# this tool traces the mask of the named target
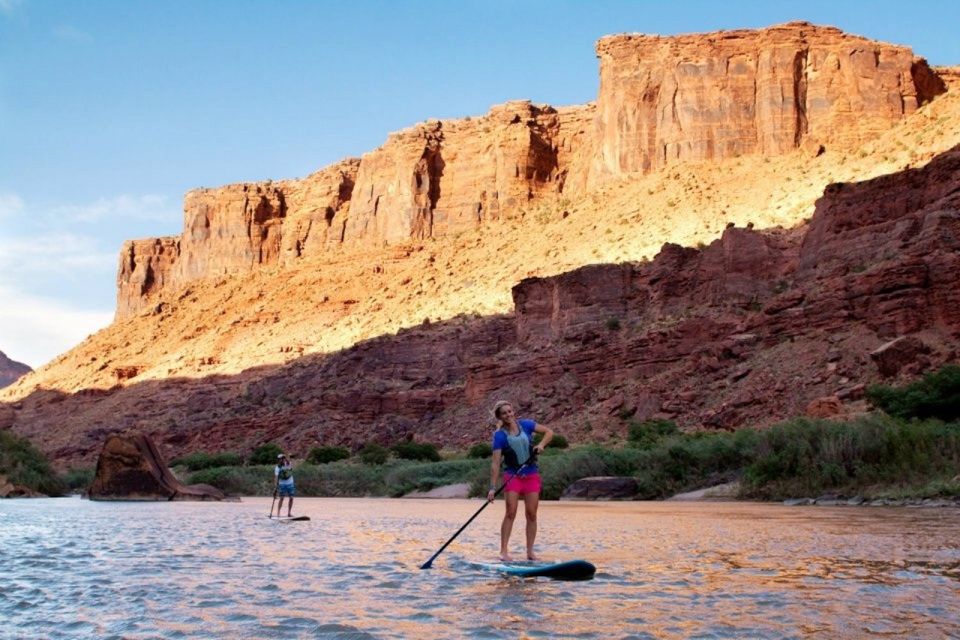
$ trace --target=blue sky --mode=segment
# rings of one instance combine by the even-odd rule
[[[559,106],[594,100],[598,83],[593,44],[601,35],[628,32],[671,34],[766,26],[796,19],[831,25],[868,37],[909,46],[935,64],[960,64],[960,3],[934,2],[705,2],[439,1],[381,2],[231,1],[185,2],[0,0],[0,352],[35,367],[73,346],[112,319],[117,255],[123,239],[178,234],[182,225],[181,197],[190,188],[242,181],[303,176],[342,157],[357,156],[382,144],[388,133],[426,119],[482,114],[493,104],[522,97]]]

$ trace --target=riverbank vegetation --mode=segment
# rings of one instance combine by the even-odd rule
[[[45,456],[26,439],[5,431],[0,431],[0,475],[7,481],[0,483],[12,485],[11,495],[23,495],[40,494],[54,496],[63,495],[67,490],[67,486],[63,479],[54,472]]]
[[[628,423],[625,442],[619,445],[582,444],[570,447],[565,439],[558,436],[539,461],[544,481],[543,498],[556,500],[572,482],[590,476],[632,476],[638,481],[638,499],[661,499],[677,494],[738,479],[742,498],[768,500],[833,495],[904,499],[960,496],[960,366],[948,366],[906,387],[871,386],[866,395],[879,410],[846,422],[795,418],[761,430],[747,428],[732,432],[682,433],[672,421],[660,420]],[[298,495],[345,496],[397,496],[456,483],[470,483],[472,496],[486,492],[490,448],[483,442],[463,452],[440,452],[431,444],[404,443],[389,449],[372,442],[350,457],[346,451],[315,450],[296,471]],[[273,488],[272,466],[228,466],[212,468],[188,475],[187,481],[210,483],[231,494],[270,495]]]
[[[853,420],[835,421],[794,418],[765,429],[744,428],[733,432],[681,432],[672,421],[660,420],[627,423],[625,441],[617,444],[574,444],[558,435],[539,460],[543,478],[543,499],[557,499],[572,482],[591,476],[630,476],[637,480],[637,499],[656,499],[737,480],[740,498],[774,500],[832,495],[870,499],[960,498],[960,366],[950,365],[906,387],[873,386],[867,390],[867,397],[878,410]],[[478,443],[464,451],[442,451],[430,443],[403,442],[390,448],[371,442],[354,452],[338,447],[316,447],[305,454],[305,461],[294,470],[298,496],[398,496],[457,483],[469,483],[472,496],[486,493],[491,451],[488,443]],[[271,495],[274,487],[273,465],[280,446],[268,442],[246,458],[231,452],[197,452],[172,461],[173,469],[184,482],[212,484],[230,495]],[[0,431],[0,472],[8,481],[51,496],[89,486],[93,470],[73,470],[63,475],[55,474],[41,454],[24,439]]]

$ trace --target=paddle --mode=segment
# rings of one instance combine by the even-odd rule
[[[428,561],[421,565],[420,569],[430,569],[433,561],[444,551],[446,547],[456,539],[459,535],[487,506],[493,502],[493,500],[486,500],[483,504],[464,525],[460,527],[457,531]],[[536,451],[534,450],[528,459],[519,467],[515,475],[519,475],[520,470],[536,460]],[[494,494],[494,499],[502,492],[506,485],[506,481],[504,481]]]
[[[274,504],[275,504],[277,496],[277,490],[275,487],[275,490],[273,494],[273,500],[271,504],[270,513],[268,517],[268,518],[272,518]],[[278,512],[278,518],[279,516],[279,510]]]

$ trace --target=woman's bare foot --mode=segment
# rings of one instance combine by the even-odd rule
[[[527,557],[528,560],[533,561],[539,561],[540,557],[536,554],[533,552],[528,552]]]
[[[504,562],[511,562],[512,558],[510,554],[505,552],[504,552],[500,554],[500,560]]]

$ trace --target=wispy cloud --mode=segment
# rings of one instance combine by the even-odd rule
[[[26,237],[0,237],[0,285],[6,280],[20,281],[39,274],[57,274],[69,279],[79,279],[89,276],[91,270],[108,270],[115,267],[117,259],[116,252],[103,250],[98,240],[93,237],[62,232]]]
[[[93,42],[94,38],[88,33],[80,29],[70,25],[59,25],[53,29],[53,34],[55,38],[67,42],[78,44],[88,44]]]
[[[113,317],[113,310],[85,310],[34,295],[0,283],[0,348],[8,357],[36,368],[78,344],[89,335],[110,324]]]
[[[0,349],[10,357],[36,367],[74,346],[86,336],[111,322],[119,243],[126,235],[125,231],[138,226],[153,227],[157,221],[169,222],[181,216],[171,198],[157,195],[121,195],[73,204],[38,205],[32,198],[8,190],[0,190]]]
[[[70,222],[93,223],[111,219],[117,220],[168,221],[179,217],[178,207],[165,196],[148,194],[140,196],[122,195],[106,198],[101,198],[92,203],[73,205],[65,205],[52,208],[50,212],[56,219]]]
[[[10,217],[23,211],[24,203],[22,199],[17,194],[11,193],[0,193],[0,220],[6,217]]]

